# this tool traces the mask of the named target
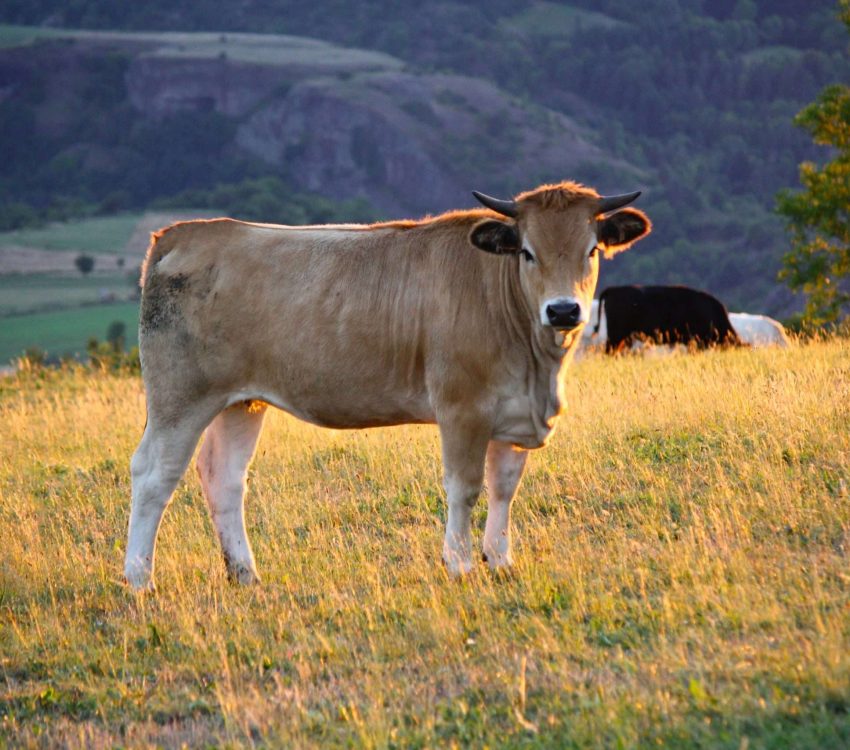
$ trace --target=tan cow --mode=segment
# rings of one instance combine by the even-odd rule
[[[440,430],[448,511],[443,557],[451,574],[467,573],[473,566],[469,515],[482,487],[486,456],[489,497],[482,552],[492,569],[511,565],[510,507],[530,449],[545,445],[561,412],[563,375],[589,314],[597,280],[599,252],[618,253],[651,230],[647,216],[632,208],[613,213],[639,195],[607,197],[570,182],[544,186],[507,202],[474,194],[489,210],[459,211],[428,219],[370,225],[276,226],[221,219],[177,224],[154,235],[144,268],[139,341],[147,396],[147,426],[131,464],[133,497],[124,575],[135,590],[152,587],[155,541],[162,514],[204,429],[207,433],[198,459],[198,470],[230,576],[245,584],[258,579],[243,517],[245,477],[261,428],[266,403],[314,424],[334,428],[358,428],[409,423],[436,423]]]

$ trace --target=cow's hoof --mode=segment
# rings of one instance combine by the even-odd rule
[[[450,577],[456,579],[466,576],[473,572],[475,566],[472,560],[461,559],[456,555],[447,556],[444,552],[443,561]]]
[[[505,555],[494,552],[489,553],[485,552],[482,555],[482,561],[486,562],[491,573],[500,576],[506,577],[512,575],[514,562],[510,554]]]
[[[246,586],[260,583],[260,579],[254,567],[248,564],[236,563],[231,563],[227,565],[228,577],[231,582]]]
[[[135,594],[152,594],[156,592],[156,588],[153,580],[149,578],[146,580],[136,579],[132,579],[125,574],[125,578],[131,590]]]
[[[502,555],[495,553],[485,553],[482,554],[482,561],[487,563],[490,570],[494,572],[507,572],[513,567],[514,563],[513,559],[511,555]]]
[[[127,583],[134,593],[151,593],[155,592],[155,586],[152,577],[152,572],[150,568],[145,565],[131,564],[126,564],[124,572],[124,576]]]

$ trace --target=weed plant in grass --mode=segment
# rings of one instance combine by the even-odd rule
[[[569,409],[551,446],[533,455],[516,504],[516,569],[507,577],[493,577],[483,568],[462,582],[448,580],[439,561],[444,511],[436,430],[427,426],[344,433],[315,429],[277,412],[269,416],[250,477],[247,516],[263,584],[246,590],[228,584],[196,479],[188,473],[166,513],[158,548],[157,595],[133,597],[120,580],[130,493],[128,463],[144,425],[144,394],[138,378],[37,370],[0,382],[0,745],[85,747],[210,745],[312,747],[616,747],[822,748],[850,746],[850,344],[841,338],[782,350],[745,350],[655,359],[590,357],[575,365],[569,376]],[[485,504],[475,516],[479,539]]]

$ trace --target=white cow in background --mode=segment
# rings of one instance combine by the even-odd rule
[[[788,347],[790,342],[783,326],[777,321],[767,316],[755,314],[730,312],[729,317],[731,324],[742,341],[754,347],[761,347],[773,345],[784,347]]]
[[[601,321],[599,318],[599,300],[593,298],[589,321],[582,330],[581,339],[579,346],[579,351],[592,347],[604,346],[607,341],[607,326],[606,319],[603,308]]]

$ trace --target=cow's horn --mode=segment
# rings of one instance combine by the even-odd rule
[[[641,190],[636,192],[612,196],[604,196],[600,197],[597,210],[599,214],[608,213],[631,203],[641,195]]]
[[[516,202],[512,200],[502,200],[491,197],[476,191],[472,191],[473,196],[482,204],[486,207],[491,209],[505,216],[512,218],[516,218],[518,214],[518,210]]]

